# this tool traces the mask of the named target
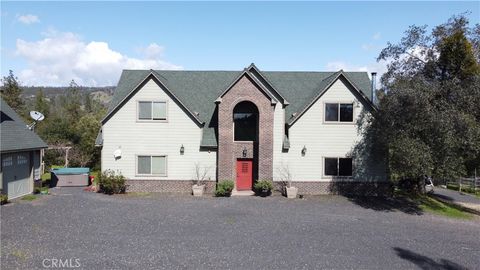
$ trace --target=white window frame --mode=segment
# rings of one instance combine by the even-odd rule
[[[167,123],[169,118],[169,113],[168,115],[169,107],[168,100],[153,100],[143,99],[141,100],[137,100],[136,103],[136,121],[139,122],[150,122],[159,123],[157,122]],[[153,103],[165,103],[165,111],[166,109],[165,115],[165,119],[152,119],[154,118],[148,119],[140,119],[139,116],[140,111],[139,106],[140,108],[140,102],[151,102],[151,107],[152,105],[151,111],[153,115]]]
[[[168,175],[168,155],[162,154],[139,154],[135,155],[135,175],[141,177],[167,177]],[[138,171],[138,157],[140,157],[141,156],[149,156],[151,159],[151,171],[152,169],[152,161],[153,161],[152,157],[165,157],[165,174],[140,174]]]
[[[354,161],[353,157],[343,156],[325,156],[322,158],[323,164],[323,171],[322,169],[323,178],[334,178],[351,179],[353,178],[354,170]],[[345,176],[335,175],[337,176],[331,175],[326,175],[326,168],[325,163],[326,159],[337,159],[337,173],[341,172],[340,171],[339,167],[340,165],[339,159],[346,159],[344,158],[348,158],[352,159],[352,171],[350,176]]]
[[[353,101],[349,100],[350,101],[324,101],[323,106],[323,123],[326,124],[345,125],[350,125],[355,123],[356,122],[355,115],[356,111],[355,110],[355,103],[357,102]],[[340,121],[340,106],[343,104],[347,104],[352,105],[352,121]],[[338,113],[337,111],[338,116],[338,120],[336,121],[332,121],[326,120],[326,108],[327,104],[337,104],[338,106]]]

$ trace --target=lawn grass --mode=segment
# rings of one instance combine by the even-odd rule
[[[38,198],[36,197],[38,196],[31,194],[27,195],[26,195],[20,199],[23,200],[28,201],[32,201]]]
[[[474,218],[472,214],[464,211],[459,207],[455,205],[445,203],[435,199],[429,196],[418,196],[415,200],[419,203],[419,207],[424,211],[437,215],[458,219],[469,219]]]
[[[42,182],[50,181],[51,179],[51,173],[49,172],[45,173],[41,176],[41,178]]]

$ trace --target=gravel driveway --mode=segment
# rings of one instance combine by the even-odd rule
[[[291,200],[278,196],[266,198],[248,197],[219,198],[164,195],[134,196],[121,195],[111,196],[86,192],[79,188],[64,188],[53,190],[56,194],[42,197],[32,202],[22,201],[1,206],[1,269],[56,269],[61,261],[66,269],[252,269],[480,269],[480,219],[461,221],[423,214],[419,210],[379,200],[353,200],[338,196],[309,197],[302,200]]]

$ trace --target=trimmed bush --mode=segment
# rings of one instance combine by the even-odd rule
[[[107,170],[102,173],[98,175],[98,181],[100,192],[111,195],[112,194],[116,194],[125,193],[126,189],[126,180],[124,176],[119,173],[115,175],[115,172],[111,170]]]
[[[231,180],[226,180],[218,183],[217,186],[215,193],[215,196],[220,197],[229,197],[234,187],[234,182]]]
[[[8,196],[5,194],[0,194],[0,204],[2,205],[7,203],[8,201]]]
[[[271,181],[265,180],[258,180],[254,185],[254,189],[257,194],[264,195],[270,195],[273,188],[273,184]]]

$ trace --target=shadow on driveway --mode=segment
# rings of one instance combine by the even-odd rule
[[[407,214],[416,215],[422,215],[423,211],[416,202],[404,197],[391,197],[365,196],[361,196],[343,195],[350,201],[362,207],[367,209],[371,209],[377,211],[383,211],[387,212],[400,211]]]
[[[438,262],[432,259],[420,254],[411,251],[403,248],[397,247],[393,248],[399,257],[405,260],[407,260],[415,264],[421,269],[425,269],[425,270],[429,269],[444,270],[462,270],[467,269],[466,267],[445,259],[442,259]]]

